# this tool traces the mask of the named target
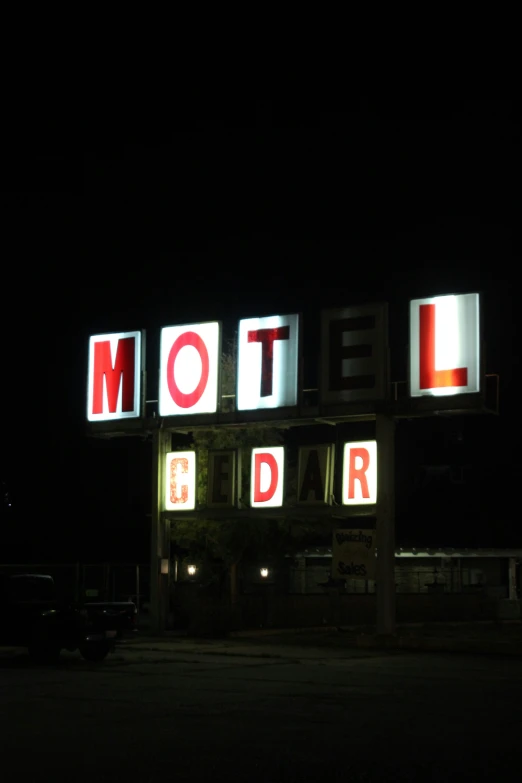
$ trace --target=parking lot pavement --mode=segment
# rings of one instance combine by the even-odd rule
[[[190,642],[148,640],[122,647],[101,664],[86,663],[78,654],[65,653],[60,666],[35,667],[24,650],[15,650],[0,659],[0,755],[5,783],[18,780],[113,781],[117,777],[139,782],[208,780],[227,776],[250,783],[288,783],[323,780],[336,781],[489,781],[509,775],[522,764],[520,705],[522,694],[522,661],[483,657],[374,651],[346,655],[317,648],[307,656],[298,645],[231,644],[226,640]]]

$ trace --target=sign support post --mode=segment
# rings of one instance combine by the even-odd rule
[[[395,439],[395,423],[392,417],[382,414],[376,414],[376,433],[378,461],[376,519],[377,543],[376,575],[377,611],[376,626],[378,635],[394,635],[396,628],[395,573],[395,499],[394,495]]]
[[[155,429],[153,433],[152,454],[152,488],[150,578],[150,605],[151,631],[162,635],[166,628],[169,607],[170,523],[164,518],[166,454],[171,450],[171,433],[162,429]]]

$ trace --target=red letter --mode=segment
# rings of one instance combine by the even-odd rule
[[[167,383],[172,398],[179,407],[186,408],[191,408],[199,401],[205,390],[208,381],[209,371],[209,355],[205,344],[202,338],[194,332],[189,331],[182,334],[176,339],[170,351],[167,363]],[[193,346],[198,351],[202,364],[202,370],[200,380],[194,391],[188,393],[184,393],[179,390],[174,377],[174,367],[177,356],[180,350],[186,346]]]
[[[355,494],[354,483],[356,478],[360,482],[362,495],[363,499],[369,499],[370,496],[366,474],[369,467],[370,457],[367,448],[350,448],[349,474],[348,499],[355,499]],[[355,468],[355,461],[357,457],[361,458],[363,463],[361,468]]]
[[[432,389],[437,388],[466,386],[468,381],[467,368],[462,368],[446,370],[435,370],[435,304],[428,305],[420,305],[419,316],[419,363],[420,367],[419,378],[420,389]]]
[[[110,341],[96,342],[94,348],[93,393],[92,414],[103,414],[103,380],[105,376],[106,383],[109,413],[116,412],[119,390],[122,382],[122,412],[131,412],[134,408],[135,374],[135,337],[130,337],[119,340],[117,348],[114,368],[112,362]]]
[[[275,328],[254,330],[248,332],[248,343],[261,342],[262,346],[261,388],[260,397],[270,396],[272,394],[273,380],[273,346],[275,340],[288,340],[290,332],[289,326]]]
[[[278,468],[276,459],[271,453],[255,453],[254,482],[254,502],[265,502],[271,499],[275,493],[278,483]],[[262,492],[260,488],[261,478],[261,467],[262,463],[268,464],[271,471],[271,479],[269,488]]]
[[[189,470],[188,458],[173,458],[171,462],[170,471],[170,501],[174,504],[183,504],[187,502],[188,498],[188,484],[181,484],[181,474],[187,474]]]

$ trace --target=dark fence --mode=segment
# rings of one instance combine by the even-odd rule
[[[375,588],[370,592],[342,593],[337,589],[320,588],[322,593],[280,593],[275,585],[263,584],[252,587],[252,591],[239,595],[237,603],[231,606],[229,594],[218,600],[205,594],[198,583],[180,582],[172,585],[169,625],[198,633],[216,633],[239,629],[315,627],[327,625],[342,626],[374,625],[376,616],[376,599]],[[89,601],[103,600],[136,602],[139,613],[139,624],[144,630],[149,623],[150,565],[122,563],[84,564],[10,564],[0,565],[0,573],[43,573],[53,575],[58,596],[64,600]],[[496,596],[490,587],[479,585],[460,586],[461,592],[446,592],[447,584],[424,592],[401,592],[399,586],[396,598],[398,623],[410,623],[497,620],[501,615],[501,607],[507,603],[503,590]],[[520,617],[520,602],[510,602],[516,604],[513,616]]]
[[[376,594],[340,594],[332,589],[330,594],[317,595],[280,594],[271,591],[269,586],[255,593],[241,595],[235,605],[231,606],[230,602],[202,595],[194,584],[194,589],[181,589],[173,602],[172,619],[174,626],[183,627],[194,633],[217,633],[232,630],[262,628],[305,628],[325,626],[374,626],[376,619]],[[492,621],[499,618],[499,600],[484,593],[454,594],[435,593],[431,594],[396,594],[396,615],[398,623],[462,622],[469,621]]]

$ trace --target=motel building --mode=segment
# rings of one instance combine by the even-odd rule
[[[175,324],[161,328],[159,356],[146,356],[146,333],[141,330],[92,335],[88,341],[87,428],[89,437],[147,437],[152,441],[153,502],[151,511],[150,598],[141,619],[159,632],[180,623],[209,630],[245,627],[375,624],[379,633],[394,633],[396,622],[446,621],[471,619],[520,618],[519,563],[522,549],[451,549],[432,549],[398,546],[395,531],[396,421],[438,416],[476,416],[478,428],[482,417],[498,414],[498,376],[486,375],[480,294],[465,293],[410,300],[404,306],[409,308],[409,350],[407,378],[391,379],[387,304],[347,306],[318,312],[319,349],[316,388],[304,388],[303,318],[299,313],[251,317],[239,320],[234,357],[223,357],[224,336],[221,322]],[[202,590],[206,572],[202,557],[175,539],[179,521],[190,527],[206,520],[254,526],[270,520],[284,522],[294,534],[295,545],[282,551],[249,551],[230,575],[228,588],[217,597]]]

